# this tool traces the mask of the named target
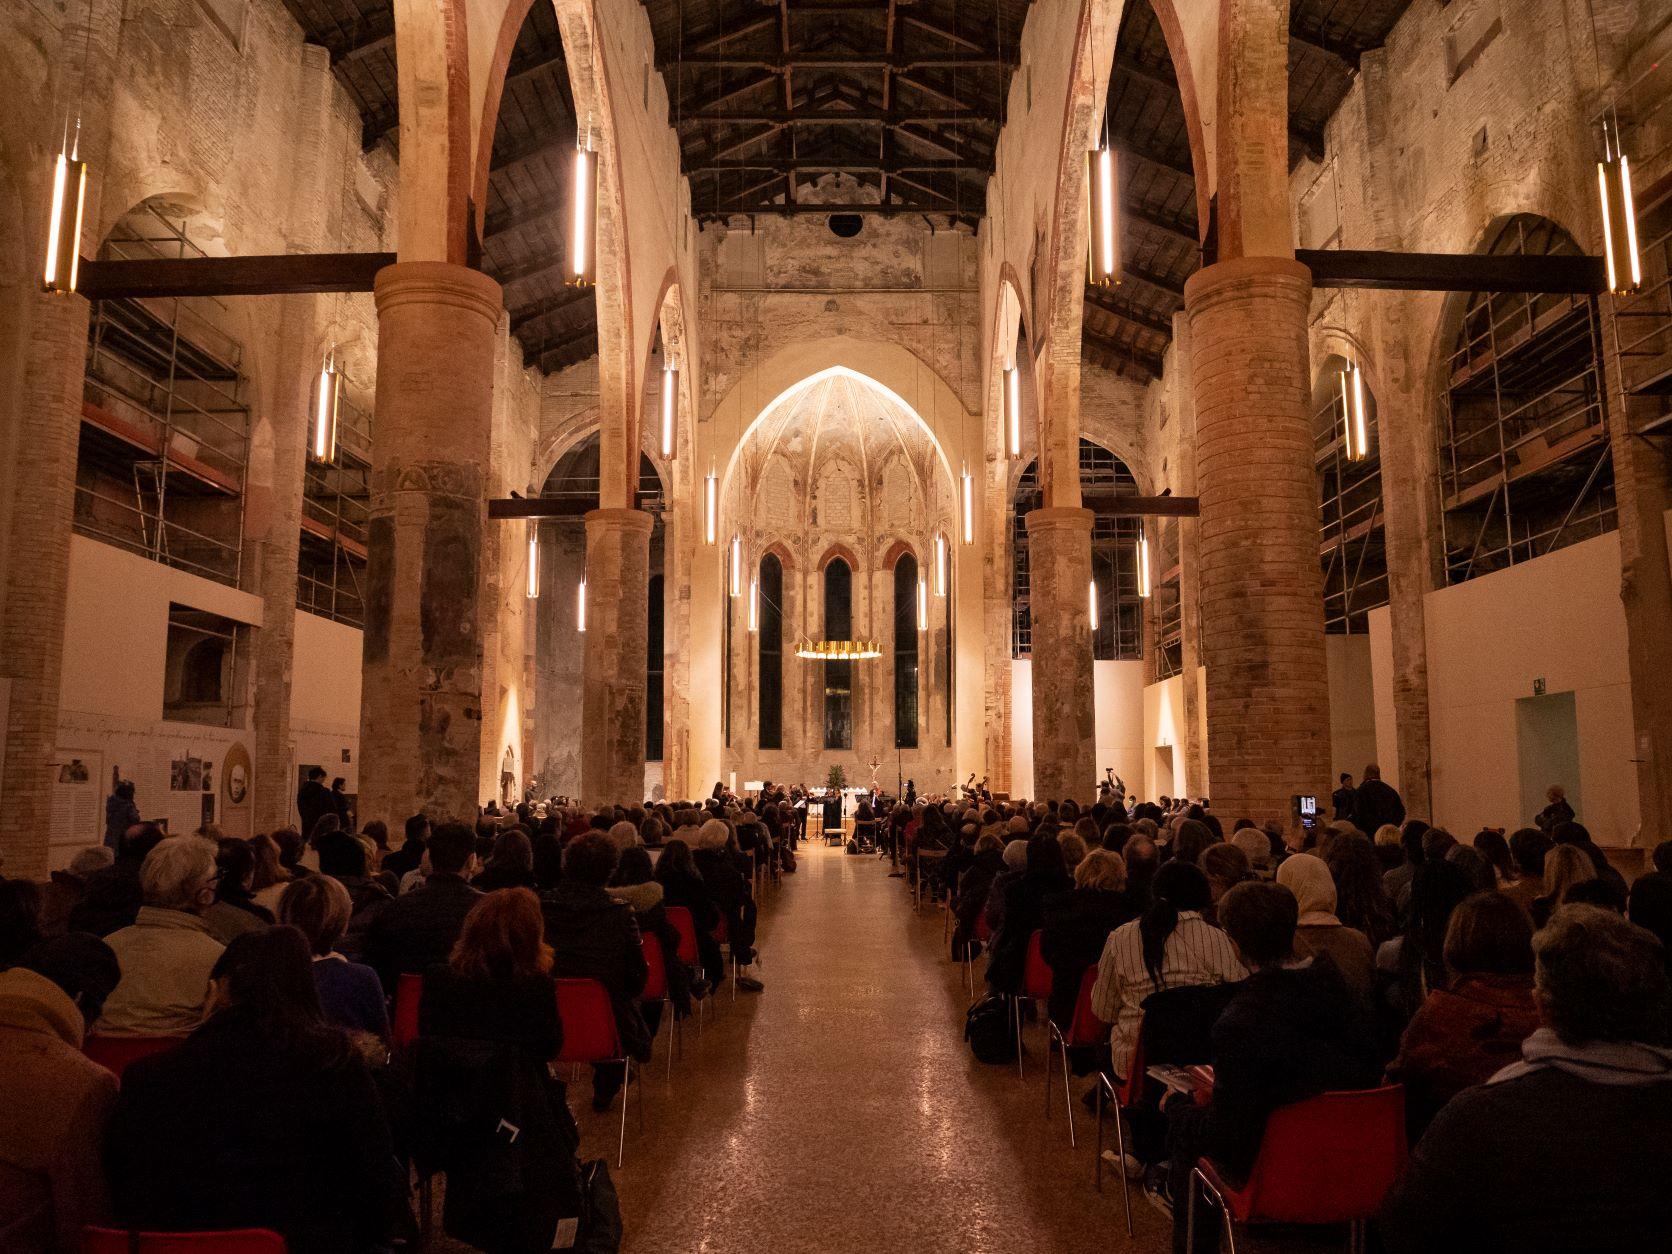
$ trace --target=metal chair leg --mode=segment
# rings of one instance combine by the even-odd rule
[[[621,1119],[618,1146],[618,1170],[622,1167],[624,1160],[625,1132],[627,1117],[627,1106],[630,1098],[631,1060],[629,1056],[624,1062],[623,1082],[621,1091],[622,1105]]]
[[[1117,1100],[1114,1105],[1117,1140],[1117,1154],[1120,1160],[1119,1176],[1121,1184],[1124,1213],[1127,1233],[1130,1239],[1133,1235],[1133,1228],[1129,1180],[1126,1171],[1126,1152],[1124,1146],[1124,1129],[1122,1119],[1123,1109]],[[1099,1081],[1100,1088],[1107,1082],[1100,1072]]]
[[[1066,1039],[1061,1042],[1060,1054],[1061,1054],[1064,1085],[1065,1110],[1070,1136],[1071,1149],[1076,1147],[1073,1104],[1073,1096],[1070,1080],[1070,1072]]]
[[[1053,1082],[1053,1065],[1054,1051],[1059,1043],[1057,1034],[1054,1025],[1047,1023],[1047,1053],[1044,1066],[1045,1076],[1045,1102],[1044,1117],[1048,1121],[1050,1117]]]
[[[1018,1072],[1019,1079],[1025,1079],[1025,1073],[1023,1059],[1023,1028],[1022,999],[1018,997],[1012,1000],[1015,1023],[1015,1036]]]

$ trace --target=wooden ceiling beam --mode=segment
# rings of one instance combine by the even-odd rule
[[[814,172],[922,173],[967,171],[973,173],[980,171],[972,162],[948,159],[920,160],[877,159],[871,156],[855,156],[824,159],[808,157],[786,158],[760,158],[710,161],[690,164],[685,168],[688,174],[735,172],[757,170],[803,173]]]
[[[737,26],[700,39],[688,47],[676,59],[712,51],[730,42],[775,27],[779,19],[777,13],[754,18]]]
[[[1310,29],[1303,26],[1298,27],[1291,21],[1289,36],[1291,43],[1296,43],[1324,54],[1340,62],[1349,72],[1357,73],[1363,53],[1366,49],[1348,41],[1327,35],[1320,29]]]
[[[1172,320],[1136,307],[1129,301],[1114,295],[1107,289],[1088,286],[1085,293],[1086,303],[1106,314],[1138,327],[1170,337],[1173,333]]]
[[[793,205],[775,204],[760,204],[753,206],[723,206],[717,211],[711,207],[698,208],[695,215],[709,221],[718,216],[738,215],[761,216],[806,216],[848,214],[889,217],[907,214],[941,214],[963,218],[973,218],[983,211],[978,203],[956,211],[948,201],[944,207],[892,201],[887,204],[874,202],[830,203],[799,202]]]
[[[1123,201],[1122,214],[1127,218],[1193,247],[1200,247],[1199,234],[1188,224],[1152,210],[1141,204]]]
[[[388,12],[387,19],[368,23],[352,42],[345,46],[330,49],[333,66],[347,62],[352,62],[385,49],[393,50],[395,38],[392,7]]]
[[[578,356],[572,356],[577,348],[591,341],[595,346],[597,338],[597,327],[593,326],[581,328],[553,340],[543,341],[532,350],[525,349],[525,361],[532,357],[541,371],[546,373],[583,359],[591,353],[583,353]]]
[[[522,329],[560,313],[595,300],[595,290],[591,288],[567,288],[561,293],[512,310],[509,330],[514,336]]]
[[[77,290],[85,299],[152,298],[302,294],[336,292],[370,292],[376,272],[395,263],[395,253],[315,253],[167,259],[117,260],[82,259]]]
[[[997,50],[991,47],[913,13],[908,13],[901,16],[901,22],[927,34],[942,39],[959,47],[984,55],[997,55]]]
[[[779,126],[820,126],[875,125],[894,126],[909,122],[928,123],[944,126],[998,127],[996,119],[964,110],[915,110],[856,109],[817,111],[791,110],[765,110],[735,113],[715,110],[699,110],[685,114],[684,120],[693,123],[728,124],[761,124]]]
[[[525,163],[538,157],[560,151],[573,151],[575,144],[575,135],[571,133],[552,134],[548,132],[537,134],[522,144],[495,151],[491,160],[490,173],[498,172]]]
[[[680,68],[756,68],[780,73],[786,70],[892,70],[897,72],[928,69],[1016,68],[1020,58],[1013,53],[1002,55],[949,53],[939,54],[893,54],[800,52],[793,51],[784,54],[736,53],[695,54],[670,60],[658,59],[657,68],[663,72]]]
[[[1127,365],[1135,367],[1152,378],[1160,378],[1163,371],[1162,358],[1089,331],[1082,328],[1082,345],[1116,358]]]

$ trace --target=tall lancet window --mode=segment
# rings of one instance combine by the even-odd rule
[[[782,620],[783,570],[779,557],[769,552],[761,559],[758,576],[759,696],[759,749],[764,750],[782,749]]]
[[[918,742],[919,661],[920,612],[926,612],[926,606],[920,606],[920,591],[917,562],[910,553],[899,556],[893,570],[894,684],[895,743],[897,748],[917,748]]]
[[[853,661],[824,661],[824,749],[851,750],[853,742],[852,708],[853,704]],[[828,640],[847,640],[853,637],[852,592],[852,570],[842,558],[833,558],[826,566],[823,574],[824,594],[824,638]]]

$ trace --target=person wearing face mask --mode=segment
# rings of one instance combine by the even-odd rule
[[[183,1035],[197,1028],[204,1018],[210,973],[225,947],[211,935],[203,915],[216,900],[216,845],[197,836],[176,836],[162,840],[146,857],[139,873],[143,900],[134,923],[111,934],[107,940],[118,961],[121,977],[95,1026],[96,1033],[117,1036],[152,1036]]]

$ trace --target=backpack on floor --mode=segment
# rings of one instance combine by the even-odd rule
[[[1016,1040],[1010,1005],[1005,997],[996,993],[989,993],[978,1000],[969,1009],[966,1016],[965,1037],[976,1060],[988,1064],[1007,1064],[1016,1060]]]

